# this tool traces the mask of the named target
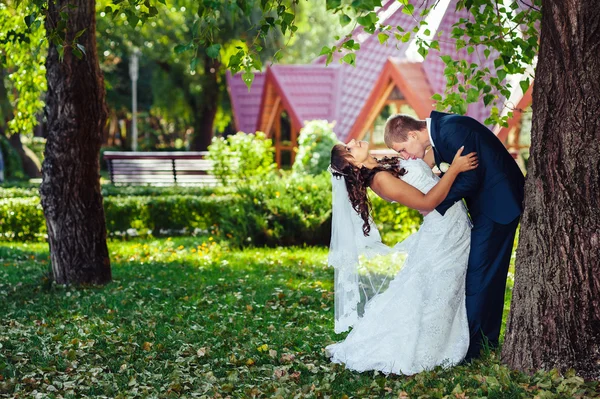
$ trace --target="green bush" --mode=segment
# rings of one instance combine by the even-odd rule
[[[0,187],[0,198],[4,199],[5,198],[18,198],[35,197],[39,197],[39,186],[33,187],[7,187],[6,188],[4,184],[3,187]]]
[[[208,148],[209,152],[208,158],[214,162],[212,173],[225,185],[235,182],[251,180],[259,180],[273,173],[276,169],[276,165],[274,161],[274,147],[271,139],[267,139],[265,134],[261,132],[256,132],[256,134],[248,134],[239,132],[226,138],[218,137],[214,137],[211,144]]]
[[[139,235],[151,234],[155,236],[202,233],[211,233],[216,237],[230,242],[232,246],[329,245],[331,222],[331,190],[329,173],[316,176],[286,174],[282,177],[263,181],[240,184],[228,194],[195,195],[191,194],[159,195],[158,188],[147,188],[146,195],[129,196],[107,195],[104,199],[104,204],[107,229],[110,236],[125,236],[130,229],[135,229]],[[12,188],[2,192],[30,194],[25,198],[0,198],[0,241],[22,241],[43,240],[46,232],[45,223],[38,196],[27,190]],[[396,204],[390,204],[373,195],[373,213],[385,242],[394,244],[416,230],[421,222],[421,217],[417,212]],[[164,191],[170,193],[171,187]]]
[[[198,196],[207,196],[213,194],[218,190],[220,192],[226,192],[227,190],[222,188],[195,186],[166,186],[162,187],[152,186],[115,186],[111,184],[107,184],[102,186],[101,190],[103,197],[116,196],[148,196],[152,197],[159,196],[173,196],[177,195]]]
[[[46,232],[46,228],[45,221],[39,197],[31,197],[27,198],[14,198],[0,199],[0,241],[38,241],[43,239]]]
[[[318,177],[302,176],[287,176],[283,178],[245,185],[238,188],[236,198],[230,206],[220,209],[219,222],[214,232],[237,246],[252,245],[267,245],[271,246],[284,245],[329,245],[331,217],[331,193],[329,177],[323,175]]]
[[[298,150],[292,170],[298,174],[304,174],[317,175],[325,171],[330,163],[331,150],[334,145],[339,142],[333,130],[334,124],[323,120],[314,120],[309,122],[301,129],[298,141]]]
[[[102,186],[101,190],[103,197],[122,196],[148,196],[152,197],[159,196],[172,196],[176,195],[199,196],[207,196],[217,192],[220,194],[226,194],[233,189],[192,186],[168,186],[164,187],[146,186],[116,186],[108,184]],[[0,198],[11,198],[39,196],[39,184],[8,183],[0,186]]]
[[[25,179],[25,176],[21,159],[17,152],[10,144],[7,138],[1,135],[0,136],[0,151],[2,151],[4,162],[4,176],[5,180],[16,180]]]

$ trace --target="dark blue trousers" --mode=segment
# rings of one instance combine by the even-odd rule
[[[470,345],[467,353],[466,360],[478,357],[483,346],[484,336],[491,347],[497,347],[501,328],[506,282],[515,233],[519,221],[519,217],[510,223],[505,225],[497,223],[481,213],[473,218],[474,225],[471,232],[471,245],[466,280],[466,306],[470,332]]]

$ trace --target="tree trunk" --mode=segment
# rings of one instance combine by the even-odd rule
[[[46,220],[54,281],[61,284],[102,284],[111,281],[111,272],[106,239],[106,227],[99,178],[99,154],[106,115],[103,78],[98,64],[95,34],[95,0],[57,0],[48,3],[48,13],[46,21],[47,32],[51,32],[56,22],[60,20],[59,12],[67,12],[69,16],[65,41],[70,43],[77,32],[87,29],[77,41],[85,47],[85,54],[82,59],[76,58],[68,47],[64,50],[64,60],[60,61],[56,45],[50,41],[46,63],[48,88],[47,103],[48,134],[42,171],[44,177],[40,188],[41,200]],[[76,8],[69,8],[68,4],[74,4]]]
[[[219,101],[220,91],[219,82],[217,77],[219,69],[218,62],[206,56],[203,63],[204,67],[204,71],[205,83],[202,87],[202,93],[203,99],[199,101],[200,105],[197,109],[197,115],[194,120],[194,131],[190,145],[191,151],[206,151],[211,142],[213,136],[214,122]],[[224,81],[223,77],[221,80]]]
[[[40,161],[36,154],[28,147],[22,144],[21,137],[21,133],[15,133],[10,136],[9,141],[11,145],[15,150],[18,154],[21,160],[23,166],[23,170],[25,174],[28,178],[37,178],[41,177],[41,168]]]
[[[600,103],[600,3],[595,0],[545,0],[543,4],[540,45],[533,95],[532,147],[526,182],[525,211],[522,219],[512,303],[502,357],[510,366],[525,371],[556,368],[562,371],[573,367],[583,378],[600,379]]]

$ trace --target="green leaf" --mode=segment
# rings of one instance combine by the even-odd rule
[[[524,93],[529,89],[530,83],[529,79],[525,79],[527,80],[523,80],[519,83],[523,93]]]
[[[486,59],[490,57],[488,56],[492,53],[491,52],[490,50],[486,48],[484,51],[484,55]]]
[[[76,40],[84,34],[87,29],[88,28],[83,28],[85,29],[78,31],[80,32],[77,32],[73,40]]]
[[[219,54],[219,52],[221,48],[220,44],[213,44],[206,49],[206,54],[210,57],[214,59],[218,58]]]
[[[328,66],[333,60],[333,53],[331,53],[327,55],[326,62],[326,66]]]
[[[435,94],[430,98],[436,101],[442,101],[442,96],[439,94],[437,93]]]
[[[507,72],[503,69],[498,69],[496,72],[499,80],[502,81],[504,80],[507,74]]]
[[[354,46],[355,43],[353,39],[351,39],[346,41],[342,44],[342,48],[345,48],[351,50],[355,47]]]
[[[453,62],[452,57],[448,55],[442,55],[444,56],[440,56],[440,57],[445,64],[448,65]]]
[[[378,36],[377,36],[380,43],[381,44],[385,43],[389,38],[389,36],[387,34],[383,33],[379,33]]]
[[[405,14],[409,15],[413,15],[414,13],[414,7],[412,4],[409,3],[405,4],[401,11]]]
[[[251,54],[252,64],[252,65],[256,70],[261,71],[263,66],[262,67],[262,62],[259,57],[253,54],[252,56]]]
[[[175,46],[174,50],[176,54],[180,54],[188,50],[188,45],[180,45],[182,44]]]
[[[331,54],[332,50],[327,46],[323,46],[319,54],[320,55]]]
[[[347,25],[351,22],[351,18],[347,15],[342,13],[339,17],[339,22],[342,27],[346,26]]]
[[[492,94],[486,94],[483,99],[484,101],[484,105],[486,106],[490,104],[494,99],[495,96]]]
[[[82,59],[83,58],[83,54],[79,48],[77,47],[73,47],[72,50],[73,55],[75,55],[78,59]]]
[[[350,54],[346,54],[341,60],[341,61],[353,66],[355,66],[356,56],[356,54],[352,53],[348,53]]]
[[[195,71],[198,63],[198,57],[194,57],[190,62],[190,71]]]
[[[331,10],[341,7],[341,0],[326,0],[326,10]]]
[[[249,91],[250,89],[254,79],[254,73],[251,72],[253,71],[247,70],[243,73],[242,78],[243,80],[246,85],[247,85],[248,89]]]
[[[467,102],[470,103],[474,103],[478,101],[479,97],[479,90],[478,90],[474,88],[470,88],[467,92]]]
[[[64,46],[59,44],[59,45],[56,46],[57,51],[59,56],[59,61],[62,62],[64,58]]]
[[[139,17],[135,14],[133,13],[129,13],[127,16],[127,20],[129,24],[130,24],[132,28],[136,26],[139,21]]]
[[[27,15],[24,19],[25,22],[28,28],[31,27],[32,23],[36,20],[36,15],[34,12],[33,14]]]

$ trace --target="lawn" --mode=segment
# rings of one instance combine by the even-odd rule
[[[322,350],[326,345],[341,338],[333,332],[333,271],[326,266],[327,251],[323,248],[297,248],[229,250],[207,238],[183,238],[110,243],[114,282],[102,288],[66,288],[50,283],[47,277],[48,253],[46,244],[0,244],[0,397],[80,398],[84,397],[151,398],[214,398],[291,397],[340,398],[446,398],[549,398],[600,397],[597,383],[584,381],[572,374],[562,377],[555,372],[539,372],[533,376],[511,371],[500,364],[495,353],[470,365],[446,370],[438,369],[411,377],[387,376],[373,372],[360,374],[329,363]]]

